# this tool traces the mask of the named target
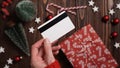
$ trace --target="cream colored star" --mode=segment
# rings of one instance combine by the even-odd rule
[[[98,12],[99,7],[94,6],[93,8],[92,8],[94,12]]]
[[[120,47],[120,43],[117,43],[117,42],[113,45],[117,48],[119,48]]]
[[[114,9],[110,9],[109,12],[110,15],[113,15],[115,13]]]
[[[120,3],[116,5],[118,6],[116,8],[120,9]]]
[[[41,19],[40,21],[40,17],[39,17],[35,19],[35,21],[37,24],[40,23]]]
[[[9,65],[5,65],[4,68],[9,68]]]
[[[93,0],[89,1],[88,0],[89,6],[93,6],[94,4]]]
[[[13,64],[13,60],[10,58],[7,60],[8,64]]]
[[[3,47],[1,45],[0,49],[0,53],[4,53],[5,52]]]
[[[29,32],[34,33],[34,29],[35,30],[32,26],[30,29],[29,27]]]

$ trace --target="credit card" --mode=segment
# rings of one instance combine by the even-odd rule
[[[38,27],[38,28],[40,32],[43,37],[44,38],[48,38],[49,39],[51,43],[57,40],[69,32],[75,28],[75,27],[70,18],[65,11],[64,11],[60,13],[54,17],[43,24]]]

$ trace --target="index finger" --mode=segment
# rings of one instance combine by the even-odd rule
[[[45,39],[42,39],[36,42],[36,43],[32,45],[31,54],[32,57],[36,56],[38,54],[39,50],[40,46],[41,47],[44,40]]]

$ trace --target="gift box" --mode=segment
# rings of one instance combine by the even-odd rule
[[[72,35],[66,39],[64,41],[60,43],[61,46],[63,51],[68,59],[70,61],[74,68],[115,68],[119,65],[117,63],[112,56],[108,49],[107,49],[102,41],[95,31],[91,26],[90,24],[86,26],[77,31]]]

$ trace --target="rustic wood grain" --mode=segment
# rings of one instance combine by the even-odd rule
[[[120,34],[120,28],[120,24],[116,25],[117,26],[112,26],[110,23],[110,21],[111,20],[116,17],[120,18],[120,10],[117,10],[116,8],[116,14],[112,16],[110,16],[110,19],[106,24],[101,21],[101,19],[103,16],[108,14],[108,11],[110,7],[108,7],[108,0],[92,0],[95,1],[95,5],[99,7],[99,12],[95,13],[93,12],[92,7],[89,7],[88,5],[88,0],[32,0],[35,4],[37,10],[37,14],[36,17],[40,17],[41,18],[41,22],[38,24],[33,21],[29,22],[26,23],[22,22],[27,36],[30,48],[31,48],[32,44],[36,42],[37,40],[41,39],[41,36],[38,30],[35,30],[34,34],[29,33],[28,28],[34,26],[35,29],[37,29],[37,27],[45,22],[45,18],[49,15],[50,15],[45,9],[47,4],[50,3],[54,3],[59,5],[63,7],[70,7],[86,5],[88,6],[86,9],[82,9],[76,10],[74,11],[78,14],[76,16],[69,13],[68,14],[72,20],[76,28],[76,29],[72,31],[66,35],[61,38],[58,42],[58,43],[60,42],[72,34],[77,30],[86,25],[87,24],[91,24],[100,37],[102,39],[106,46],[110,51],[113,56],[117,62],[118,62],[119,66],[118,68],[120,68],[120,48],[116,49],[113,45],[114,45],[114,41],[120,42],[120,35],[114,40],[111,40],[110,37],[111,32],[116,31]],[[4,29],[6,28],[6,23],[12,22],[15,23],[21,22],[16,17],[14,9],[16,4],[22,0],[13,0],[13,4],[6,8],[10,11],[11,14],[10,17],[9,17],[5,20],[2,19],[2,15],[0,12],[0,19],[2,22],[2,24],[0,24],[0,46],[6,47],[5,48],[5,54],[0,54],[0,68],[2,67],[3,68],[4,65],[7,64],[6,60],[10,57],[14,57],[18,55],[22,55],[24,57],[23,60],[18,63],[11,65],[11,68],[30,68],[30,57],[26,56],[20,49],[16,47],[4,33]],[[56,57],[59,61],[61,65],[62,68],[72,68],[71,64],[69,63],[64,54],[63,54],[61,50],[60,52]],[[113,0],[114,2],[113,8],[117,7],[116,6],[116,4],[120,3],[120,0]],[[53,7],[50,7],[50,9],[54,11],[57,15],[57,9]],[[1,4],[3,0],[0,0],[0,4]]]

